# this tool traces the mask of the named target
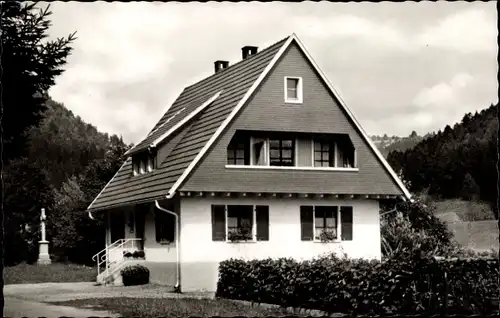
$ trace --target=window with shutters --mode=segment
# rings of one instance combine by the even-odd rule
[[[268,206],[252,205],[212,205],[212,241],[240,242],[265,241],[269,240],[269,210]]]
[[[334,242],[339,241],[352,240],[353,234],[353,207],[349,206],[301,206],[300,209],[301,235],[301,240],[305,241],[326,242]]]

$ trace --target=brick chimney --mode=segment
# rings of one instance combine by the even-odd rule
[[[245,59],[257,53],[258,49],[258,47],[252,46],[246,46],[242,48],[242,58]]]
[[[214,62],[215,73],[216,73],[228,67],[230,62],[226,61],[219,60]]]

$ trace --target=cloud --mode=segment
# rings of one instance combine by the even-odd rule
[[[467,94],[468,86],[474,82],[474,78],[470,75],[465,73],[461,73],[453,77],[450,82],[437,84],[431,87],[422,89],[414,98],[413,103],[422,109],[427,109],[435,107],[446,107],[455,106],[461,100],[463,95]]]
[[[448,17],[436,25],[427,28],[420,34],[416,37],[416,41],[420,46],[428,45],[447,49],[451,49],[466,53],[485,52],[497,54],[497,21],[492,17],[487,15],[485,11],[476,9],[470,9],[461,11]]]
[[[297,17],[293,24],[300,25],[300,31],[306,35],[311,37],[323,39],[332,38],[355,38],[365,41],[370,45],[394,47],[399,49],[406,50],[411,48],[409,41],[399,30],[388,24],[374,22],[364,18],[346,14],[321,19],[316,17]]]
[[[487,15],[485,11],[473,8],[461,10],[448,16],[442,20],[425,27],[419,32],[412,33],[406,32],[393,21],[376,21],[361,17],[347,14],[333,15],[327,18],[321,18],[305,16],[295,18],[295,24],[301,25],[300,29],[308,36],[320,39],[348,38],[363,41],[373,46],[417,52],[424,48],[432,47],[450,50],[454,50],[464,53],[492,53],[496,55],[497,49],[497,23],[493,15]]]

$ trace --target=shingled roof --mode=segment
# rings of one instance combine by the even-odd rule
[[[402,191],[407,199],[411,199],[411,195],[373,143],[366,133],[297,37],[293,34],[263,50],[184,89],[181,94],[147,136],[126,154],[129,155],[162,145],[170,150],[166,157],[153,172],[137,176],[132,175],[132,160],[130,155],[120,169],[89,206],[88,211],[96,211],[172,197],[205,154],[259,86],[292,42],[296,43],[330,90],[380,162]]]
[[[138,176],[132,176],[132,161],[130,156],[115,175],[88,207],[88,211],[94,211],[165,198],[171,188],[186,170],[214,134],[228,118],[231,113],[252,87],[290,37],[287,37],[265,49],[184,89],[180,95],[147,136],[126,154],[130,155],[142,151],[156,144],[167,143],[175,143],[171,152],[163,162],[159,163],[157,169],[150,173]],[[213,101],[207,105],[202,105],[214,97]]]

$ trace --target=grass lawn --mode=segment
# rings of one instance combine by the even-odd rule
[[[59,282],[91,282],[96,280],[96,268],[73,264],[54,263],[49,265],[35,265],[21,264],[14,266],[4,268],[4,284],[40,283]]]
[[[238,316],[251,317],[282,316],[291,315],[283,309],[277,308],[266,308],[244,304],[222,299],[195,299],[181,298],[177,299],[167,298],[135,298],[122,297],[118,298],[101,298],[83,299],[60,302],[52,302],[51,304],[90,309],[100,310],[104,310],[118,314],[124,317],[188,317],[192,316],[203,317],[215,316],[230,317]]]

